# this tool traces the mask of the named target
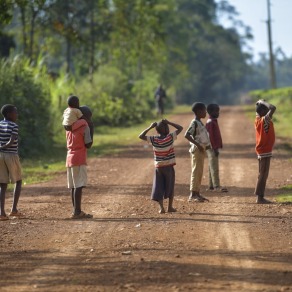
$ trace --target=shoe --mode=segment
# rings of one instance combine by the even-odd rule
[[[188,202],[202,202],[209,201],[208,199],[204,197],[200,194],[197,195],[193,195],[191,194],[188,199]]]
[[[93,218],[93,215],[89,214],[84,213],[86,212],[81,211],[80,214],[77,215],[73,214],[71,215],[71,219],[88,219]]]
[[[258,197],[256,201],[257,204],[272,204],[272,202],[262,197]]]
[[[11,217],[23,217],[24,216],[21,212],[17,211],[15,212],[10,212],[9,215]]]
[[[228,189],[224,187],[215,187],[214,190],[216,192],[228,192]]]

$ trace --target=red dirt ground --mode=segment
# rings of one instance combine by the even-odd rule
[[[207,158],[205,164],[202,194],[210,199],[209,203],[188,203],[190,171],[190,161],[187,142],[181,134],[175,145],[177,158],[175,200],[176,213],[158,214],[158,206],[150,200],[153,171],[153,150],[142,141],[127,147],[120,153],[106,157],[90,159],[88,169],[89,185],[83,192],[83,210],[93,214],[95,218],[87,220],[69,220],[71,209],[70,195],[66,187],[66,171],[50,182],[36,185],[24,186],[19,206],[22,212],[26,214],[26,219],[13,219],[0,223],[0,291],[292,291],[292,226],[291,222],[292,206],[283,204],[257,205],[253,194],[257,173],[257,161],[254,151],[254,134],[253,125],[245,116],[239,107],[223,107],[219,121],[223,138],[224,148],[220,155],[221,184],[229,188],[229,193],[214,193],[205,191],[208,183]],[[276,195],[283,192],[280,187],[292,181],[291,157],[281,141],[277,139],[267,187],[267,199],[274,200]],[[174,116],[170,119],[183,125],[185,130],[192,118],[192,114]],[[12,200],[9,193],[6,203],[7,213]]]

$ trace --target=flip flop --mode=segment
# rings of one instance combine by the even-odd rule
[[[10,212],[9,215],[11,217],[20,217],[24,216],[21,212],[17,211],[18,212]]]
[[[8,216],[0,216],[0,221],[5,221],[9,220]]]

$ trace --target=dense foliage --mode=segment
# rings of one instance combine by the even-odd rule
[[[225,0],[89,0],[2,0],[0,10],[0,37],[1,41],[0,52],[1,56],[6,58],[10,50],[9,60],[1,63],[2,76],[7,75],[1,82],[1,104],[13,100],[22,111],[30,110],[30,119],[20,120],[24,133],[31,131],[29,127],[32,121],[36,124],[40,123],[42,131],[34,132],[40,142],[49,145],[47,139],[63,136],[64,132],[61,126],[62,113],[66,106],[67,96],[71,93],[79,95],[81,104],[92,106],[95,125],[131,125],[153,115],[154,103],[154,90],[159,84],[163,84],[167,92],[167,106],[171,107],[176,103],[191,103],[195,101],[216,102],[223,104],[237,103],[239,90],[243,87],[246,74],[251,68],[246,64],[250,56],[242,52],[241,46],[252,36],[247,28],[245,34],[240,34],[236,28],[226,29],[218,23],[217,16],[219,12],[235,20],[237,11]],[[28,81],[21,87],[14,75],[21,75],[5,64],[14,63],[15,58],[23,60],[17,63],[23,79]],[[30,145],[36,150],[43,149],[29,137]],[[46,105],[43,116],[39,116],[39,109],[44,109],[36,101]],[[42,118],[48,121],[43,125]],[[23,146],[26,153],[29,148]],[[22,96],[24,100],[15,99]]]
[[[44,152],[48,150],[52,144],[52,136],[50,106],[50,96],[36,77],[36,71],[31,69],[22,59],[15,58],[13,61],[0,61],[0,102],[1,106],[8,103],[16,105],[19,113],[20,139],[20,155],[24,154],[27,156],[33,156],[42,151]]]

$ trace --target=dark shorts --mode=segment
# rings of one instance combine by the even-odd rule
[[[172,198],[174,194],[175,174],[174,167],[172,166],[168,166],[164,167],[157,168],[156,167],[153,181],[153,185],[151,197],[152,200],[159,201],[164,200],[162,199]]]

